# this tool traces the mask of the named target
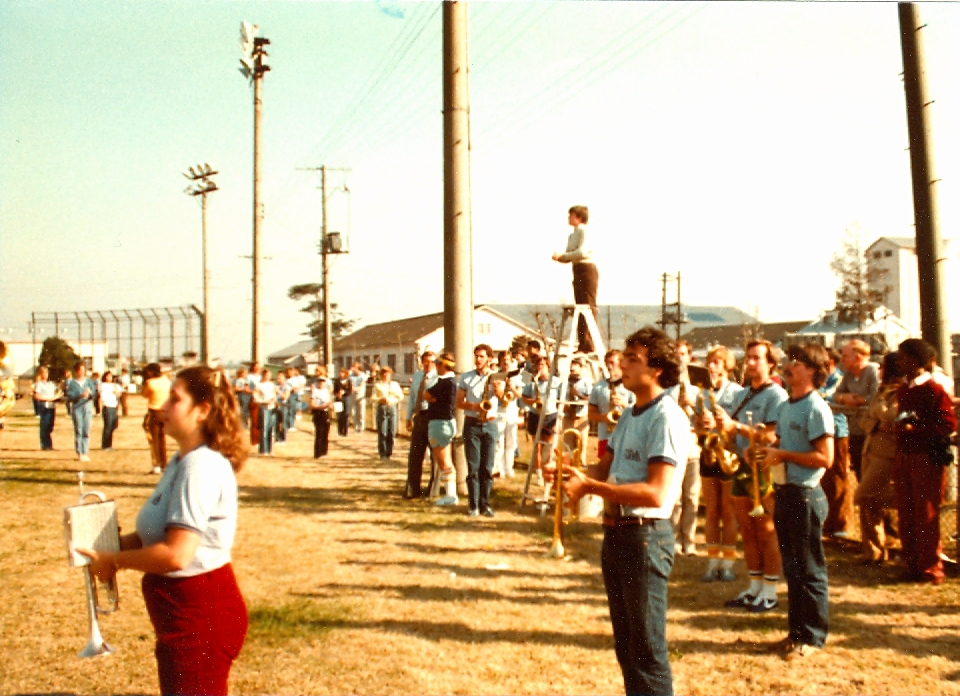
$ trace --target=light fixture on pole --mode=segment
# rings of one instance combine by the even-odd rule
[[[201,196],[202,208],[202,249],[203,271],[203,312],[201,346],[202,360],[204,364],[209,364],[210,360],[209,351],[209,305],[208,298],[209,282],[207,220],[207,194],[219,189],[211,177],[219,173],[206,163],[195,167],[191,167],[183,175],[192,182],[184,191],[187,195],[196,196]]]
[[[260,235],[263,213],[260,191],[261,156],[261,86],[263,75],[271,69],[263,61],[268,55],[264,47],[271,43],[268,39],[256,36],[260,27],[242,21],[240,33],[240,43],[243,54],[240,60],[240,71],[253,86],[254,117],[253,234],[252,263],[253,267],[252,316],[252,338],[251,361],[260,362],[260,322],[259,315],[260,295],[259,291],[260,269]]]

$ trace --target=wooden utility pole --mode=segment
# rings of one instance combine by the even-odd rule
[[[470,192],[470,156],[468,54],[467,42],[468,26],[467,2],[443,2],[443,82],[444,226],[444,318],[445,348],[453,353],[459,372],[468,371],[473,362],[472,226]],[[454,459],[458,474],[458,487],[462,487],[466,476],[466,465],[462,446],[454,448]],[[463,432],[463,412],[458,410],[458,431]]]
[[[941,366],[949,376],[953,376],[952,350],[945,301],[944,268],[946,263],[939,226],[938,183],[934,165],[931,108],[933,101],[929,95],[924,57],[922,23],[917,5],[913,3],[900,3],[898,7],[904,72],[904,81],[913,191],[922,337],[936,348]]]
[[[321,234],[322,278],[323,308],[323,335],[324,339],[323,352],[323,364],[327,366],[328,374],[332,375],[332,334],[330,314],[328,257],[329,250],[327,238],[328,230],[327,181],[326,166],[321,166],[322,229]]]

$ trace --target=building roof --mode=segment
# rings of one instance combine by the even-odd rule
[[[795,332],[809,325],[809,320],[769,323],[748,323],[696,328],[681,336],[691,344],[693,350],[705,349],[715,345],[722,345],[731,348],[738,348],[743,346],[748,335],[750,339],[758,337],[768,340],[775,344],[780,343],[786,334]]]
[[[274,365],[284,364],[289,359],[314,350],[317,342],[313,339],[308,339],[290,345],[267,356],[267,363]]]
[[[355,351],[360,349],[382,347],[387,345],[408,346],[427,335],[444,326],[444,312],[437,313],[373,324],[365,326],[335,341],[334,351]]]
[[[883,241],[890,243],[897,247],[911,249],[915,249],[915,237],[899,237],[883,236],[885,237],[880,237],[870,244],[865,251],[868,252],[877,244]]]

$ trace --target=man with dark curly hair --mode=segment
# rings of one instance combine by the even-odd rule
[[[671,341],[663,332],[647,326],[628,337],[622,356],[622,385],[636,396],[636,405],[624,411],[609,439],[606,451],[598,463],[588,468],[586,475],[574,469],[565,489],[572,507],[587,493],[604,498],[604,537],[601,560],[617,655],[627,694],[673,694],[673,688],[666,639],[667,584],[674,560],[674,537],[670,516],[679,497],[692,436],[687,415],[675,401],[665,396],[664,389],[678,383],[680,366]]]

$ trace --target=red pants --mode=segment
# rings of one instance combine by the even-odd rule
[[[939,520],[939,509],[942,502],[946,483],[946,468],[931,462],[927,454],[901,454],[896,459],[893,470],[903,556],[908,572],[916,574],[918,579],[939,582],[945,577],[940,553],[942,549]]]
[[[260,445],[261,431],[259,415],[260,408],[259,404],[251,399],[249,406],[250,420],[250,440],[251,444]]]
[[[157,636],[155,653],[157,658],[161,694],[227,695],[230,667],[242,648],[248,625],[247,611],[230,564],[221,568],[194,577],[176,578],[145,574],[141,585],[148,612]]]

